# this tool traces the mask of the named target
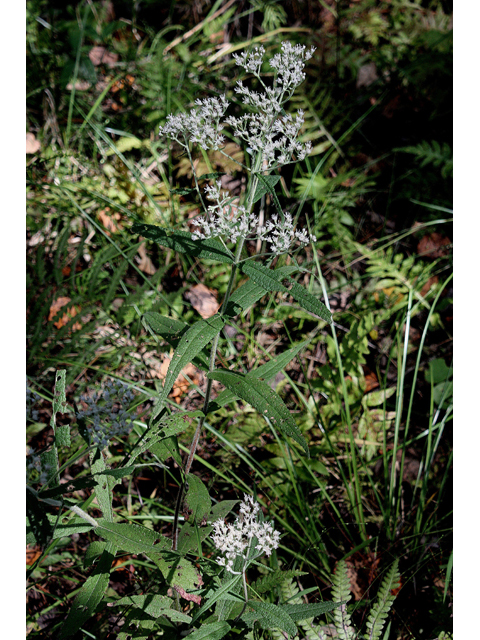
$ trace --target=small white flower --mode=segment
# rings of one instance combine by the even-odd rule
[[[231,573],[235,573],[233,567],[235,559],[239,557],[246,561],[252,540],[258,540],[254,548],[258,551],[257,558],[264,553],[269,556],[273,549],[277,549],[279,545],[280,533],[275,531],[272,523],[259,523],[256,518],[260,509],[259,505],[254,501],[253,497],[245,494],[244,500],[240,505],[239,514],[233,524],[227,524],[221,519],[212,524],[214,530],[212,537],[215,546],[223,555],[217,559],[217,563]]]

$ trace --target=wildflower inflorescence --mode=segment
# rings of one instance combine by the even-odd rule
[[[84,395],[79,399],[87,405],[86,409],[79,412],[77,418],[88,418],[92,423],[87,426],[92,444],[104,449],[112,438],[128,434],[133,426],[133,418],[128,415],[127,409],[134,398],[133,392],[125,385],[119,381],[114,382],[108,381],[102,393],[96,391],[92,396]]]
[[[222,121],[229,104],[224,94],[217,98],[197,99],[195,108],[186,113],[168,116],[166,125],[160,128],[160,134],[175,140],[188,150],[190,143],[196,143],[206,150],[221,150],[224,143],[223,129],[226,124],[232,128],[234,135],[246,143],[247,151],[255,157],[253,164],[264,173],[292,162],[302,160],[311,152],[311,142],[303,143],[299,141],[299,134],[304,121],[304,112],[300,110],[293,116],[285,112],[283,106],[305,78],[304,65],[312,56],[315,49],[284,42],[281,46],[281,52],[272,57],[270,65],[274,72],[273,85],[268,87],[260,76],[265,54],[264,46],[256,47],[251,51],[233,55],[236,63],[257,78],[262,88],[259,92],[252,90],[239,81],[235,90],[250,111],[239,117],[231,116]],[[295,231],[291,215],[285,214],[283,221],[276,216],[264,227],[260,227],[258,217],[244,207],[236,205],[228,194],[220,191],[220,182],[205,188],[207,198],[215,203],[207,207],[207,216],[196,219],[200,229],[193,233],[193,239],[205,239],[219,236],[234,243],[240,238],[252,237],[266,241],[274,254],[286,253],[295,241],[305,245],[316,241],[316,237],[303,230]]]
[[[244,495],[244,500],[240,505],[239,515],[233,524],[228,524],[221,520],[214,522],[212,538],[216,548],[223,554],[217,561],[220,566],[224,566],[228,572],[234,573],[234,563],[237,557],[241,557],[245,563],[249,558],[250,550],[253,544],[258,553],[254,557],[258,557],[264,553],[269,556],[273,550],[278,548],[280,533],[275,530],[272,523],[258,522],[257,517],[260,507],[251,496]]]

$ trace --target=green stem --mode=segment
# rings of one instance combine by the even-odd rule
[[[186,479],[190,471],[198,444],[201,432],[208,412],[210,401],[213,380],[208,379],[207,384],[202,411],[203,415],[200,419],[193,437],[188,456],[183,473],[184,479],[179,489],[175,508],[173,532],[173,550],[177,550],[179,529],[178,528],[180,511],[183,498],[185,491]],[[226,310],[232,290],[245,239],[241,236],[237,245],[234,259],[226,293],[220,311],[220,315],[224,314]],[[247,215],[250,214],[253,204],[253,199],[258,183],[258,178],[255,174],[260,168],[263,156],[259,153],[256,159],[252,182],[251,183],[246,207]],[[214,337],[210,355],[209,368],[209,373],[215,369],[215,363],[220,333]]]

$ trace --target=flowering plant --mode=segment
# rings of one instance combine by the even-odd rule
[[[296,571],[283,572],[275,558],[281,537],[272,522],[265,522],[258,502],[246,494],[233,524],[224,521],[238,501],[228,500],[213,503],[206,485],[191,470],[203,427],[213,412],[233,399],[250,403],[278,434],[309,455],[308,442],[281,397],[268,384],[300,350],[296,347],[245,375],[216,365],[222,329],[269,292],[286,295],[321,322],[333,321],[327,307],[293,278],[297,266],[278,266],[276,259],[298,243],[304,247],[317,240],[313,234],[299,227],[291,213],[283,211],[275,192],[281,166],[304,159],[312,147],[301,140],[303,112],[292,115],[285,111],[286,104],[304,78],[304,66],[315,50],[285,42],[270,61],[273,80],[267,82],[261,74],[266,51],[262,46],[236,56],[234,61],[260,84],[255,90],[238,81],[235,91],[247,112],[224,117],[230,104],[225,95],[198,99],[190,111],[169,116],[159,133],[178,144],[191,161],[196,193],[204,212],[194,232],[168,230],[154,225],[133,224],[132,231],[176,251],[228,265],[229,277],[222,305],[216,315],[189,324],[151,311],[142,316],[146,328],[171,344],[175,350],[148,425],[116,469],[109,468],[104,453],[112,439],[122,437],[134,427],[127,408],[134,396],[121,384],[107,385],[102,395],[84,396],[76,418],[90,458],[91,476],[60,485],[58,448],[70,446],[69,426],[55,426],[55,412],[65,410],[65,372],[59,372],[53,406],[54,443],[33,472],[48,471],[48,482],[38,490],[31,488],[32,514],[43,505],[66,507],[78,517],[72,524],[43,519],[45,541],[57,533],[94,531],[104,542],[96,542],[99,559],[93,574],[80,589],[59,638],[72,636],[99,607],[107,588],[113,560],[118,551],[145,555],[162,574],[158,593],[120,598],[111,605],[133,607],[129,620],[150,630],[155,623],[164,637],[172,639],[191,632],[191,638],[223,638],[235,627],[236,636],[248,638],[258,626],[296,636],[297,622],[336,608],[339,603],[293,604],[264,601],[265,583],[254,590],[247,585],[246,570],[263,556],[272,557],[271,566],[262,565],[267,574],[267,590],[298,575]],[[172,457],[181,473],[173,520],[171,538],[143,526],[116,522],[112,505],[114,485],[140,465],[136,460],[149,451],[161,468]],[[248,176],[247,190],[241,203],[224,190],[218,176],[197,177],[193,155],[196,146],[225,154],[225,128],[245,146],[248,157],[245,165],[231,158]],[[200,411],[170,411],[168,397],[179,374],[193,360],[204,368],[207,382]],[[82,487],[93,487],[102,518],[94,518],[73,502],[64,500],[62,494]],[[266,193],[271,193],[277,211],[263,225],[253,207]],[[255,238],[269,247],[268,260],[259,261],[245,252],[245,244]],[[195,432],[185,461],[179,455],[178,436],[195,420]],[[219,552],[215,560],[201,550],[206,540]],[[217,380],[226,390],[212,401],[212,385]],[[235,288],[239,270],[249,280]],[[211,349],[207,359],[202,352],[209,344]],[[202,178],[212,181],[200,188]]]

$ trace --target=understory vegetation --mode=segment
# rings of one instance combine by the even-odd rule
[[[27,459],[27,635],[33,638],[290,638],[384,638],[408,640],[453,638],[452,465],[452,322],[452,6],[439,0],[298,0],[88,1],[73,3],[27,0]],[[297,60],[297,74],[292,80],[281,64]],[[252,108],[272,119],[253,119]],[[229,124],[219,135],[221,119]]]

